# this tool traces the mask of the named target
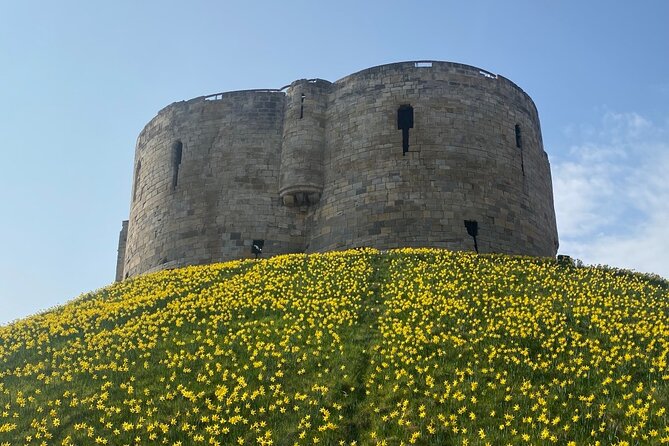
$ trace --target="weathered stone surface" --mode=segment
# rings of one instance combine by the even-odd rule
[[[116,272],[116,281],[121,281],[123,278],[123,271],[125,255],[125,251],[127,239],[128,225],[128,220],[124,220],[122,223],[122,228],[119,235],[119,239],[117,255]]]
[[[463,220],[477,220],[479,251],[554,257],[558,244],[549,164],[542,142],[538,115],[532,99],[511,81],[471,66],[446,62],[432,62],[430,66],[417,66],[413,61],[369,68],[332,83],[322,80],[298,80],[284,90],[256,90],[224,93],[175,103],[162,110],[141,132],[136,147],[133,193],[126,240],[122,230],[116,279],[159,269],[251,257],[251,240],[264,240],[263,256],[292,252],[312,252],[371,245],[383,249],[404,246],[431,246],[473,251],[474,246]],[[414,122],[409,131],[409,153],[402,154],[402,130],[398,130],[397,109],[406,104],[414,108]],[[521,146],[517,147],[516,125],[519,129]]]

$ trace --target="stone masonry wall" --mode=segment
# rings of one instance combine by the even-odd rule
[[[332,83],[321,80],[299,80],[284,89],[232,92],[175,103],[160,111],[138,137],[135,160],[133,194],[124,252],[117,268],[117,280],[152,270],[250,257],[252,240],[264,240],[263,256],[292,252],[311,252],[367,246],[383,249],[404,246],[431,246],[473,251],[473,242],[466,232],[464,220],[477,220],[479,227],[478,244],[480,252],[497,252],[554,257],[558,245],[549,162],[543,147],[538,115],[532,99],[509,80],[470,66],[446,62],[415,63],[406,62],[369,68]],[[398,130],[398,107],[413,106],[413,128],[409,129],[409,153],[402,154],[402,130]]]
[[[283,136],[281,151],[281,167],[280,188],[279,192],[285,205],[294,206],[304,204],[314,204],[318,202],[323,189],[325,137],[325,131],[327,116],[328,93],[332,84],[328,81],[318,80],[301,80],[295,82],[287,89]]]
[[[266,255],[304,250],[303,218],[298,209],[284,207],[278,198],[280,154],[285,94],[272,91],[229,92],[209,101],[202,98],[173,104],[165,108],[142,130],[137,145],[135,165],[140,165],[139,175],[135,177],[134,198],[131,207],[124,271],[124,277],[154,270],[233,258],[249,257],[252,239],[264,239]],[[182,143],[181,163],[178,168],[177,181],[174,186],[175,164],[173,150],[177,143]]]
[[[314,214],[309,251],[322,251],[357,246],[388,248],[404,246],[434,246],[462,250],[474,249],[473,241],[466,231],[463,220],[477,220],[479,227],[479,251],[551,256],[557,252],[557,240],[550,173],[547,158],[542,146],[538,116],[530,98],[511,82],[473,67],[449,63],[434,63],[429,67],[416,67],[416,63],[400,63],[368,69],[335,82],[328,109],[325,163],[327,167],[322,202]],[[409,134],[409,152],[403,155],[401,131],[397,127],[397,110],[404,104],[414,108],[414,127]],[[522,152],[516,145],[515,125],[520,127]]]

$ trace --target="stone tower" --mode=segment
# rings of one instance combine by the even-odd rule
[[[120,234],[116,280],[159,269],[251,257],[253,241],[262,244],[263,256],[295,252],[315,252],[365,246],[385,248],[426,246],[473,251],[474,242],[463,222],[476,221],[478,251],[554,257],[558,246],[550,167],[543,146],[537,109],[530,97],[510,80],[475,67],[449,62],[399,62],[370,68],[331,83],[322,79],[299,80],[281,89],[228,92],[174,103],[161,110],[141,131],[136,147],[130,217]]]

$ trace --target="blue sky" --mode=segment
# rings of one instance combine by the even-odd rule
[[[81,294],[113,282],[118,233],[128,215],[134,147],[139,131],[160,109],[172,102],[222,91],[253,88],[279,88],[301,77],[334,80],[370,66],[406,60],[447,60],[474,65],[509,78],[530,94],[539,109],[545,146],[552,166],[561,251],[593,264],[606,264],[669,276],[669,180],[669,2],[663,0],[631,2],[589,1],[353,1],[321,2],[136,1],[117,0],[113,2],[0,0],[0,134],[2,167],[0,181],[0,324],[61,304]]]

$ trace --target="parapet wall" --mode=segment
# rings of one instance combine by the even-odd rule
[[[471,251],[475,245],[465,229],[464,220],[478,221],[478,251],[554,257],[558,245],[549,163],[543,147],[538,116],[532,99],[509,80],[474,67],[448,62],[406,62],[369,68],[332,83],[321,80],[300,80],[281,90],[257,90],[225,93],[172,104],[164,109],[144,128],[137,141],[132,202],[123,256],[117,269],[123,278],[152,270],[254,256],[250,247],[255,240],[264,242],[262,256],[292,252],[311,252],[367,246],[383,249],[404,246],[432,246]],[[412,128],[399,129],[401,108],[411,111]]]

